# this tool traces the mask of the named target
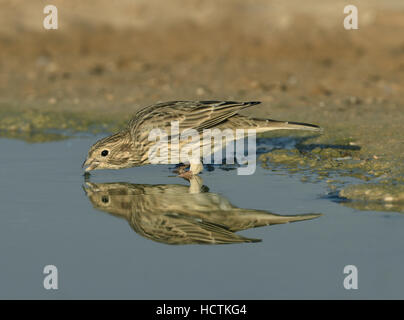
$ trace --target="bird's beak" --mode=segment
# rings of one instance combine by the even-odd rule
[[[100,191],[96,184],[88,182],[87,182],[81,186],[86,196],[91,199],[95,194]]]
[[[82,185],[82,188],[86,196],[88,196],[88,191],[84,185]]]
[[[86,182],[84,186],[83,184],[82,187],[87,196],[91,195],[95,192],[99,191],[98,189],[97,191],[96,184],[90,183],[91,182]]]
[[[95,169],[98,167],[99,161],[95,160],[87,159],[83,162],[82,167],[83,168],[87,166],[87,168],[85,168],[86,173],[87,172]]]

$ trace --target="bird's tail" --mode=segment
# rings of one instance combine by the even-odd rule
[[[238,217],[238,222],[233,224],[231,229],[234,231],[246,230],[245,229],[258,227],[270,225],[282,224],[315,219],[321,216],[323,214],[315,213],[304,214],[294,215],[281,215],[259,210],[249,209],[244,209],[238,208],[234,210],[240,211],[240,215]]]
[[[260,124],[263,129],[276,130],[283,129],[296,130],[317,131],[322,131],[322,128],[317,125],[307,123],[295,122],[291,122],[287,121],[287,122],[268,119],[269,120],[257,120],[262,122]]]
[[[295,122],[285,121],[281,121],[269,119],[263,119],[249,118],[241,115],[237,115],[228,119],[233,127],[248,129],[255,129],[259,132],[264,132],[274,130],[279,130],[283,129],[292,130],[303,130],[321,132],[322,128],[316,125],[307,123]]]

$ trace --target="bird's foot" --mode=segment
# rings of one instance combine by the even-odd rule
[[[179,167],[172,171],[175,173],[178,173],[180,175],[186,172],[186,169],[189,168],[189,165],[180,165]]]
[[[181,173],[180,172],[179,177],[181,177],[187,180],[191,180],[194,176],[195,175],[191,172],[193,171],[185,171]]]

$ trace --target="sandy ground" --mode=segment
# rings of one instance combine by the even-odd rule
[[[57,134],[44,134],[46,129],[97,130],[111,131],[121,127],[139,107],[160,101],[173,100],[259,100],[264,103],[247,112],[254,116],[315,123],[325,128],[323,136],[304,141],[291,152],[281,151],[261,157],[265,165],[279,164],[311,171],[326,177],[332,172],[356,176],[371,185],[346,188],[334,185],[347,198],[387,203],[401,202],[404,194],[404,140],[402,132],[404,119],[404,4],[401,0],[374,1],[303,1],[205,1],[121,0],[119,6],[107,1],[52,1],[58,8],[59,30],[45,30],[42,25],[44,3],[40,1],[0,0],[0,132],[4,136],[21,138],[30,141],[41,141],[59,138]],[[348,4],[356,4],[359,10],[359,30],[346,31],[343,27],[343,7]]]

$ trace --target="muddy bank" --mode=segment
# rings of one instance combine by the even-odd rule
[[[404,120],[404,45],[402,34],[404,24],[404,5],[392,0],[381,3],[375,1],[356,1],[360,14],[360,30],[346,31],[342,26],[344,0],[325,6],[319,1],[310,1],[310,7],[294,1],[281,6],[274,1],[227,1],[219,9],[213,1],[191,1],[184,8],[176,1],[168,5],[161,1],[131,3],[124,0],[119,8],[99,0],[95,9],[89,4],[55,2],[59,9],[60,29],[50,32],[41,29],[43,2],[33,0],[28,5],[21,1],[11,2],[3,1],[0,38],[0,135],[36,142],[67,138],[73,132],[112,132],[122,127],[139,107],[160,101],[175,100],[259,100],[264,102],[250,111],[251,116],[315,123],[324,127],[324,134],[306,139],[297,138],[295,147],[289,150],[276,150],[261,156],[262,164],[270,170],[279,165],[295,172],[309,172],[308,179],[330,179],[349,176],[358,179],[358,183],[374,183],[381,192],[380,203],[389,194],[403,185],[404,155],[402,128]],[[345,198],[362,201],[367,190],[330,183]]]
[[[290,149],[277,149],[259,156],[262,166],[269,170],[285,169],[292,173],[299,173],[303,182],[327,181],[328,192],[330,199],[360,210],[387,211],[404,212],[404,181],[401,163],[397,160],[368,158],[360,152],[360,147],[351,142],[331,144],[307,144],[303,142],[307,138],[296,138],[297,143],[295,147]]]

